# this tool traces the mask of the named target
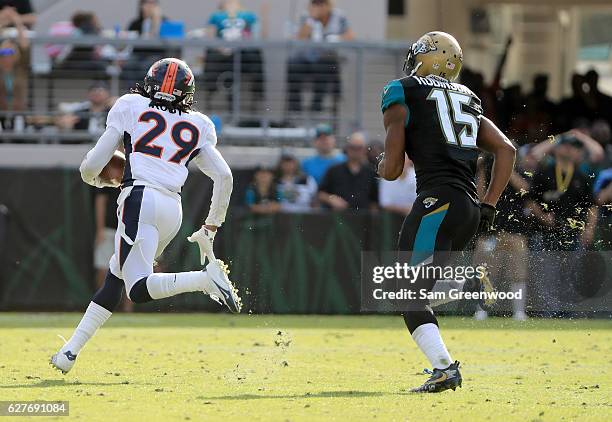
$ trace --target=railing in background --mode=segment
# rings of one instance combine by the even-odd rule
[[[306,143],[312,138],[312,127],[321,122],[332,123],[338,135],[348,135],[352,130],[381,131],[382,127],[379,111],[380,91],[387,81],[399,76],[406,44],[394,42],[358,42],[324,43],[296,41],[252,41],[230,42],[214,39],[135,39],[84,37],[35,37],[31,41],[32,57],[28,99],[29,111],[22,113],[0,112],[4,129],[0,137],[3,142],[89,142],[96,139],[103,127],[103,123],[87,127],[85,131],[59,130],[55,119],[69,113],[70,103],[86,101],[88,89],[94,81],[105,80],[113,96],[121,95],[142,78],[152,61],[167,56],[183,57],[191,66],[197,79],[196,107],[209,115],[217,115],[225,138],[230,142],[267,142]],[[51,46],[62,51],[63,60],[51,60],[44,50]],[[290,98],[290,91],[302,96],[301,110],[296,106],[295,95]],[[79,116],[86,120],[90,117],[86,111],[80,111]],[[318,57],[322,62],[319,66],[308,62]]]

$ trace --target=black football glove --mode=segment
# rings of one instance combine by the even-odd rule
[[[479,227],[478,229],[479,233],[487,233],[492,229],[495,217],[496,212],[496,208],[490,204],[481,203],[480,218]]]

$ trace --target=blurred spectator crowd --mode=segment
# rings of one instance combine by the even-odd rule
[[[571,76],[571,94],[555,103],[548,97],[548,75],[535,75],[530,92],[522,92],[520,85],[502,86],[504,64],[512,42],[509,38],[491,83],[485,83],[483,75],[470,69],[468,61],[460,79],[482,99],[485,112],[520,148],[515,172],[499,206],[498,231],[523,236],[527,245],[535,235],[545,248],[610,247],[612,240],[612,150],[611,144],[612,98],[599,90],[599,76],[595,70]],[[379,140],[369,140],[364,133],[353,133],[337,150],[333,127],[319,124],[313,144],[316,154],[302,162],[288,152],[283,153],[277,168],[258,167],[243,202],[255,213],[300,212],[314,209],[370,211],[381,209],[406,215],[416,197],[414,170],[409,160],[401,178],[393,182],[379,181],[374,171],[373,160],[383,147]],[[0,8],[0,111],[16,112],[28,109],[28,76],[30,68],[30,48],[28,33],[37,18],[28,0],[1,0]],[[102,44],[93,46],[46,45],[46,52],[52,59],[54,72],[97,71],[103,73],[118,72],[129,86],[141,79],[151,62],[173,52],[154,46],[122,49]],[[307,87],[313,88],[308,109],[315,112],[324,111],[324,98],[327,94],[334,100],[340,96],[340,61],[333,49],[320,45],[296,50],[287,62],[287,110],[297,114],[304,108],[302,94]],[[58,115],[0,115],[0,123],[5,130],[23,131],[26,126],[38,129],[50,126],[59,132],[85,131],[96,134],[103,128],[105,115],[115,101],[105,80],[94,78],[83,101],[61,104]],[[75,12],[69,22],[59,22],[51,28],[51,36],[77,37],[85,35],[147,39],[185,37],[185,29],[180,22],[173,22],[157,0],[139,0],[135,17],[126,28],[103,29],[94,13],[84,11]],[[236,50],[213,47],[206,49],[201,86],[207,102],[220,93],[227,94],[226,104],[229,110],[233,108],[231,90],[225,89],[234,82],[234,66],[256,70],[245,76],[253,110],[262,109],[265,83],[261,50],[254,48]],[[218,8],[208,19],[204,29],[191,31],[191,35],[231,41],[265,38],[267,33],[267,4],[258,12],[244,8],[239,0],[221,0]],[[332,0],[311,0],[297,24],[294,38],[329,43],[354,39],[354,33],[342,11],[334,7]],[[491,160],[484,156],[479,165],[480,180],[485,181]],[[213,105],[206,103],[207,113]]]
[[[118,92],[124,92],[142,79],[151,63],[165,56],[181,56],[178,49],[154,45],[136,46],[104,43],[104,39],[144,40],[194,38],[216,39],[233,42],[267,38],[269,3],[264,2],[259,13],[245,8],[239,0],[221,0],[217,10],[202,23],[204,27],[186,31],[183,22],[175,21],[162,8],[159,0],[139,0],[136,15],[126,27],[103,28],[94,12],[83,10],[74,12],[69,20],[53,23],[47,35],[57,38],[101,37],[101,42],[96,45],[46,44],[45,51],[51,62],[51,70],[47,77],[67,80],[85,77],[95,81],[108,81],[110,77],[117,77],[121,85]],[[32,108],[31,85],[28,80],[31,76],[31,47],[29,39],[36,17],[29,0],[5,0],[0,2],[0,95],[1,129],[20,132],[26,127],[35,131],[53,125],[60,131],[88,129],[93,135],[99,126],[84,123],[77,125],[77,116],[72,112],[75,107],[83,115],[90,107],[90,103],[62,103],[58,105],[60,114],[71,114],[67,116],[18,114]],[[247,98],[251,115],[263,110],[265,91],[265,76],[262,50],[258,48],[207,47],[202,53],[203,62],[195,64],[206,111],[234,111],[235,77],[241,78],[240,94]],[[324,112],[324,101],[327,96],[335,116],[341,89],[340,76],[340,61],[335,50],[322,47],[297,49],[288,57],[286,108],[294,114],[302,111],[302,94],[311,89],[311,112]],[[343,12],[333,6],[333,0],[311,0],[289,37],[326,43],[353,39],[354,35]],[[111,107],[114,100],[109,94],[105,106],[98,104],[91,109]]]

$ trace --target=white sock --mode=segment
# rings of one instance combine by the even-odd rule
[[[207,293],[211,291],[211,282],[210,278],[205,271],[190,271],[192,272],[169,273],[154,273],[148,276],[146,284],[151,298],[158,299],[170,297],[179,294],[188,292],[203,291]]]
[[[430,362],[433,368],[442,369],[446,368],[453,362],[440,335],[439,329],[437,325],[432,323],[426,323],[416,328],[412,334],[413,339],[420,349],[426,356]]]
[[[63,348],[64,350],[68,350],[77,355],[84,345],[107,320],[112,314],[111,312],[94,302],[91,301],[80,322],[76,328],[72,336]]]
[[[517,282],[512,284],[512,288],[513,292],[517,292],[522,291],[522,295],[521,299],[516,299],[512,301],[513,313],[516,314],[521,314],[525,312],[526,294],[527,293],[526,288],[526,282]]]

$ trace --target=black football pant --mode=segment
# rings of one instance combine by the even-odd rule
[[[480,208],[465,192],[458,188],[446,185],[427,190],[419,194],[413,205],[412,210],[405,220],[401,230],[398,245],[398,251],[408,251],[401,254],[403,259],[408,259],[410,265],[417,265],[424,262],[429,265],[444,266],[449,262],[452,252],[460,251],[465,248],[476,233],[480,218]],[[403,313],[405,323],[411,334],[418,326],[428,323],[438,324],[437,320],[431,309],[427,300],[417,300],[410,310]],[[418,291],[423,288],[430,292],[437,281],[433,279],[421,278],[416,281],[411,289]]]

